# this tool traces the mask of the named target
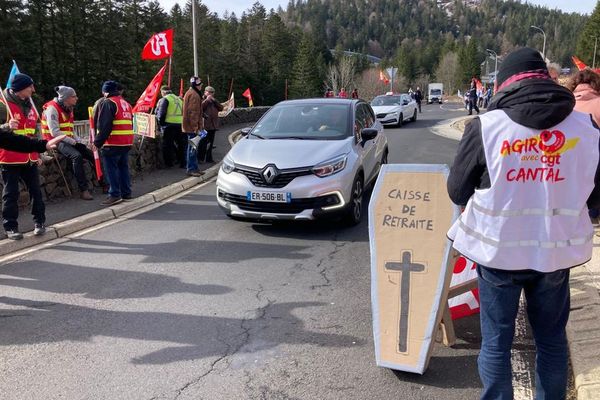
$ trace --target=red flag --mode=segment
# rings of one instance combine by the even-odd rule
[[[133,112],[149,112],[154,106],[156,102],[159,91],[163,78],[167,64],[166,64],[161,68],[141,95],[133,108]]]
[[[173,28],[167,30],[153,35],[146,44],[143,49],[141,56],[142,60],[154,60],[163,59],[172,56],[173,50]]]
[[[179,93],[179,97],[183,98],[184,94],[184,91],[183,93],[184,88],[183,79],[180,79],[180,86]]]
[[[385,72],[381,71],[379,73],[379,80],[384,82],[385,84],[389,84],[389,80],[388,79],[384,73]]]
[[[253,101],[251,93],[250,88],[247,88],[242,94],[243,97],[247,98],[249,103],[249,107],[253,107]]]
[[[581,61],[578,57],[574,56],[572,56],[572,60],[573,62],[580,71],[586,69],[587,67],[587,65]]]
[[[479,313],[479,296],[478,287],[462,294],[454,297],[448,300],[452,320]],[[458,286],[472,280],[477,279],[476,264],[472,261],[460,256],[456,261],[454,267],[450,287]]]

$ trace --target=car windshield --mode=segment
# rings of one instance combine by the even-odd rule
[[[373,99],[371,103],[372,106],[392,106],[401,105],[401,96],[389,96],[385,95],[387,96],[379,96]]]
[[[353,135],[350,126],[350,106],[346,104],[309,104],[300,104],[282,104],[274,106],[253,128],[249,135],[265,139],[288,139],[311,140],[340,140]]]
[[[441,89],[432,89],[431,88],[430,93],[433,95],[441,95]]]

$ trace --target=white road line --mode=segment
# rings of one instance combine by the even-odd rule
[[[515,330],[515,336],[511,353],[513,376],[514,400],[529,400],[533,398],[533,383],[532,372],[534,368],[524,348],[529,345],[531,339],[527,337],[527,324],[525,316],[525,301],[523,293],[519,303],[519,310],[517,316]]]

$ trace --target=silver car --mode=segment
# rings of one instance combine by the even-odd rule
[[[384,125],[391,125],[399,127],[406,121],[417,121],[417,102],[408,94],[395,94],[389,93],[389,94],[378,96],[372,100],[371,105],[375,113],[378,120]]]
[[[307,99],[281,102],[270,109],[252,128],[243,131],[244,136],[225,156],[217,180],[217,198],[219,206],[232,218],[272,221],[277,220],[312,220],[322,217],[341,216],[350,224],[359,224],[363,211],[363,196],[365,188],[375,180],[382,164],[387,163],[388,143],[381,124],[377,121],[370,105],[362,100],[332,99]]]

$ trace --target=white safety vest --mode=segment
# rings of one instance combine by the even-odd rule
[[[586,202],[594,187],[594,179],[599,159],[599,130],[592,125],[589,114],[573,112],[563,121],[554,127],[546,130],[531,129],[513,122],[502,110],[495,110],[480,116],[483,144],[491,188],[476,190],[460,217],[449,230],[448,235],[454,242],[453,247],[468,258],[484,266],[505,270],[517,270],[530,269],[543,272],[551,272],[581,264],[591,259],[593,232]]]

